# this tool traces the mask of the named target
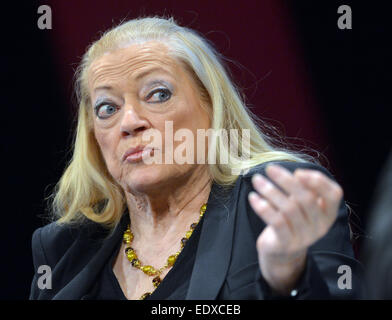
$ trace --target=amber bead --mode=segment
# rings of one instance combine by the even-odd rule
[[[140,261],[137,259],[133,259],[131,262],[132,266],[137,267],[141,266],[140,265]]]
[[[137,257],[136,253],[132,250],[128,250],[127,255],[128,260],[132,262],[134,259],[137,259]]]
[[[186,246],[185,245],[188,239],[186,238],[182,238],[181,241],[182,246]]]
[[[125,247],[125,253],[128,254],[128,251],[133,251],[135,250],[131,247],[127,247],[126,249]]]
[[[200,210],[200,214],[203,215],[205,213],[207,206],[206,204],[203,204]]]
[[[147,265],[142,267],[141,266],[141,270],[146,274],[150,276],[152,275],[156,275],[157,274],[157,270],[153,267],[149,265]]]
[[[158,286],[161,282],[161,278],[159,276],[155,276],[157,277],[153,278],[152,282],[155,288],[158,287]]]
[[[176,254],[169,256],[167,260],[168,267],[169,266],[173,266],[177,258],[177,254]]]
[[[140,299],[141,300],[143,300],[152,294],[149,292],[147,292],[141,296]]]
[[[133,239],[133,235],[130,231],[126,231],[123,236],[123,241],[126,245],[127,244],[131,243]]]
[[[188,231],[187,231],[185,236],[188,240],[192,234],[192,230]]]

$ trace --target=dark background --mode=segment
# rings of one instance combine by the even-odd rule
[[[60,177],[69,154],[75,107],[72,96],[72,78],[74,70],[88,44],[98,38],[100,32],[125,19],[130,19],[142,15],[158,14],[173,15],[179,23],[197,30],[210,39],[225,56],[235,81],[242,89],[252,110],[277,129],[292,144],[317,150],[325,156],[321,161],[334,175],[345,191],[345,198],[355,212],[352,218],[358,238],[354,246],[360,258],[374,188],[392,144],[391,123],[389,115],[390,97],[390,73],[387,67],[390,59],[391,33],[388,28],[387,1],[285,1],[281,0],[239,1],[118,1],[67,0],[35,1],[29,0],[2,7],[2,33],[1,68],[2,72],[1,117],[1,141],[3,196],[1,239],[1,282],[0,299],[28,299],[33,271],[31,251],[31,237],[34,230],[46,222],[40,216],[46,213],[45,200]],[[350,5],[353,13],[353,30],[340,30],[337,26],[337,8],[343,4]],[[38,6],[46,3],[52,8],[53,30],[40,30],[37,26]]]

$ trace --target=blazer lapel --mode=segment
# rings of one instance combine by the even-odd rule
[[[121,219],[120,223],[118,223],[112,235],[100,243],[96,241],[96,245],[88,249],[96,252],[88,264],[61,290],[53,297],[53,300],[73,300],[86,299],[88,296],[89,290],[91,290],[98,275],[104,265],[107,261],[109,257],[113,252],[115,248],[121,241],[123,231],[128,220],[128,212],[127,208]]]
[[[205,213],[193,270],[186,298],[188,300],[215,300],[226,277],[230,261],[231,255],[239,189],[240,189],[241,179],[239,178],[235,186],[228,192],[216,183],[213,183],[209,198],[207,204],[207,209]]]

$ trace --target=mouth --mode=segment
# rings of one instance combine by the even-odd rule
[[[124,154],[122,160],[125,162],[138,162],[144,159],[143,158],[143,157],[152,156],[154,152],[154,148],[142,146],[138,146],[134,148],[131,148],[127,151]]]

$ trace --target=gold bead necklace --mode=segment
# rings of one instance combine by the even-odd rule
[[[146,275],[150,276],[154,276],[152,283],[155,288],[154,291],[162,281],[160,277],[161,274],[165,269],[173,266],[179,254],[180,254],[186,243],[191,236],[193,231],[196,227],[206,210],[208,204],[203,204],[200,209],[200,213],[198,221],[196,223],[192,223],[189,229],[181,240],[181,249],[174,254],[170,255],[167,260],[164,266],[158,269],[154,268],[153,266],[147,265],[143,265],[138,258],[135,250],[130,246],[133,240],[134,236],[130,228],[130,223],[123,235],[123,241],[127,246],[125,249],[125,253],[127,258],[131,263],[132,266],[143,271]],[[147,292],[138,299],[142,300],[148,297],[153,292]]]

